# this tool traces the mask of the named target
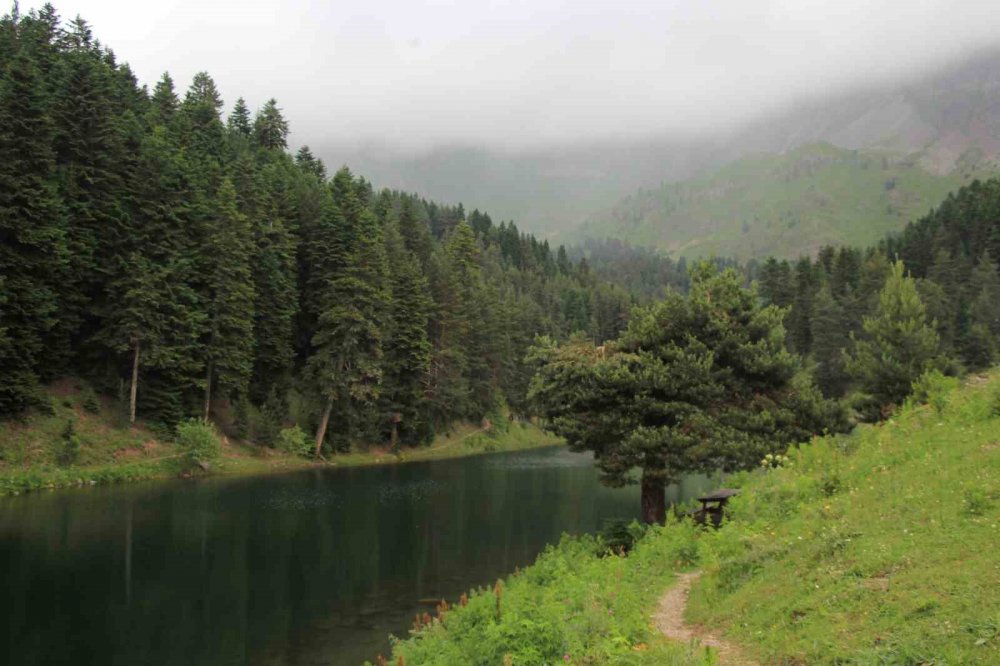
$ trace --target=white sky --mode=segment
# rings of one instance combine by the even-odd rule
[[[267,2],[259,0],[171,0],[128,2],[117,0],[63,0],[53,3],[65,21],[81,13],[101,39],[150,86],[167,69],[183,93],[195,71],[207,70],[219,85],[228,107],[242,94],[253,108],[274,95],[292,125],[294,143],[385,142],[405,149],[460,143],[515,150],[539,144],[710,130],[731,125],[807,97],[861,83],[876,82],[941,65],[980,48],[1000,45],[998,0],[679,0],[606,2],[541,0],[498,2],[478,0],[354,0]],[[24,1],[22,12],[42,3]]]

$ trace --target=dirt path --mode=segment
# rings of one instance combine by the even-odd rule
[[[676,585],[667,591],[661,598],[653,618],[659,630],[669,639],[687,644],[697,640],[702,646],[711,647],[717,654],[719,666],[757,666],[756,662],[743,656],[737,647],[721,639],[700,627],[685,623],[684,614],[691,586],[700,577],[700,572],[678,574]]]

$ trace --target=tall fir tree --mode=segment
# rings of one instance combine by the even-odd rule
[[[925,372],[939,363],[939,337],[926,319],[926,311],[917,291],[915,280],[907,275],[902,261],[897,261],[892,265],[890,274],[879,296],[879,304],[875,314],[864,318],[863,336],[852,336],[852,349],[845,353],[845,365],[848,371],[859,383],[862,390],[873,398],[877,407],[882,408],[899,404],[909,394],[913,382]]]
[[[68,258],[62,209],[54,184],[54,157],[51,147],[53,128],[41,94],[43,88],[33,63],[19,52],[7,66],[0,84],[0,181],[0,279],[4,281],[5,303],[0,327],[5,328],[9,346],[17,351],[5,363],[4,381],[0,383],[0,411],[17,413],[36,401],[38,375],[49,375],[48,369],[59,364],[51,362],[50,356],[62,359],[69,349],[60,320],[59,284],[65,279]]]
[[[389,280],[389,304],[385,327],[383,388],[381,396],[382,412],[389,415],[390,440],[394,446],[423,444],[433,436],[433,425],[424,408],[429,379],[431,352],[427,331],[433,304],[427,279],[421,272],[419,261],[405,246],[394,220],[390,220],[386,228],[385,238]]]
[[[173,80],[167,71],[162,76],[155,85],[151,98],[150,113],[149,121],[151,125],[169,126],[174,119],[180,105],[179,99],[176,93]]]
[[[318,456],[326,439],[329,422],[335,405],[344,421],[337,430],[348,437],[358,425],[358,416],[371,408],[378,398],[382,376],[382,326],[387,306],[385,254],[379,227],[374,215],[362,205],[353,176],[345,167],[337,173],[331,183],[331,196],[327,203],[321,232],[325,237],[314,239],[330,254],[325,265],[311,277],[317,284],[314,294],[319,307],[317,329],[312,339],[313,352],[308,361],[308,371],[315,384],[321,402],[321,412],[315,439],[315,452]]]
[[[824,284],[816,294],[810,323],[812,344],[811,355],[816,365],[815,376],[817,385],[826,397],[837,397],[843,395],[849,382],[843,363],[843,350],[847,348],[849,341],[849,329],[844,310],[834,297],[829,285]]]
[[[277,105],[277,101],[273,98],[268,100],[258,113],[254,121],[253,132],[254,140],[259,147],[270,149],[283,149],[287,147],[287,137],[289,130],[288,125]]]
[[[252,122],[249,109],[243,97],[239,97],[236,102],[227,120],[227,128],[231,134],[248,139],[252,136]]]
[[[976,290],[970,306],[969,319],[969,332],[963,352],[963,358],[970,367],[978,369],[987,367],[997,362],[1000,357],[1000,270],[988,252],[984,252],[971,276],[971,288]]]
[[[246,394],[253,367],[254,338],[253,329],[255,297],[252,278],[251,261],[253,253],[253,238],[248,220],[237,208],[236,189],[228,178],[223,183],[216,197],[216,214],[206,249],[212,269],[207,281],[207,338],[203,346],[206,360],[204,419],[209,418],[213,389],[228,396]]]

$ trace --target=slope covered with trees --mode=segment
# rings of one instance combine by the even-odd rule
[[[743,158],[706,175],[635,192],[602,213],[591,216],[580,232],[596,238],[612,237],[665,250],[684,257],[725,256],[746,260],[774,255],[784,258],[813,253],[826,244],[870,245],[877,242],[888,233],[900,230],[906,222],[925,212],[952,190],[981,172],[972,164],[941,175],[928,169],[914,157],[886,151],[855,151],[824,144],[811,144],[783,154],[760,154]]]
[[[331,177],[306,146],[290,155],[287,123],[273,98],[253,113],[240,98],[228,112],[210,75],[200,72],[183,92],[166,73],[149,92],[79,18],[65,25],[48,4],[23,16],[15,11],[0,20],[0,361],[0,417],[15,417],[46,402],[39,386],[61,376],[84,376],[102,392],[115,396],[128,416],[171,426],[190,416],[218,417],[237,434],[268,444],[283,423],[295,421],[314,430],[316,449],[348,447],[352,442],[418,444],[457,420],[477,420],[505,409],[523,413],[528,374],[522,358],[535,335],[583,331],[598,341],[618,334],[632,301],[623,290],[599,282],[586,268],[508,223],[495,224],[486,214],[373,187],[343,167]]]

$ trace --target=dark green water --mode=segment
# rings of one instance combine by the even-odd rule
[[[0,620],[0,663],[23,666],[56,664],[91,665],[352,665],[388,649],[387,634],[404,635],[423,598],[454,598],[471,587],[486,584],[529,562],[562,534],[597,531],[607,519],[637,517],[639,505],[636,489],[610,490],[599,485],[589,457],[555,448],[439,462],[310,472],[233,480],[179,481],[0,498],[0,584],[4,620]],[[680,488],[670,488],[672,500],[706,489],[705,479],[692,478]]]

